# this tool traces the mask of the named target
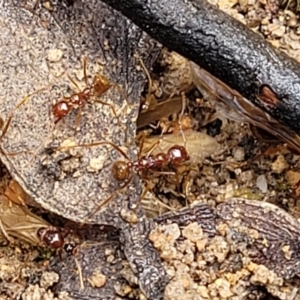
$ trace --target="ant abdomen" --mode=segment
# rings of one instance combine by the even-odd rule
[[[52,110],[53,114],[56,119],[55,123],[59,121],[59,120],[63,118],[67,115],[68,115],[72,108],[72,104],[71,106],[70,103],[66,101],[61,101],[53,105]]]
[[[189,158],[189,156],[186,150],[183,146],[175,145],[169,149],[167,154],[169,163],[175,165],[179,165],[188,160]]]
[[[54,228],[50,227],[51,228],[42,227],[37,231],[37,235],[41,242],[45,244],[48,247],[54,249],[59,249],[63,247],[64,243],[64,238],[62,234],[57,228],[53,227]]]

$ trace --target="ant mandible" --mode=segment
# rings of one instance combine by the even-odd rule
[[[128,100],[120,86],[116,84],[109,81],[104,75],[98,74],[95,75],[91,84],[88,83],[87,72],[87,60],[86,56],[83,60],[83,65],[84,79],[86,86],[82,91],[76,82],[68,75],[69,79],[79,91],[79,92],[73,94],[69,97],[64,97],[52,106],[52,112],[55,118],[54,123],[56,124],[65,117],[74,109],[80,108],[81,109],[93,98],[92,102],[96,102],[106,106],[109,106],[112,111],[114,115],[117,119],[120,126],[121,124],[115,110],[113,105],[110,104],[103,101],[94,99],[94,97],[99,97],[105,94],[108,90],[112,88],[116,88],[119,92],[125,99],[128,104]]]

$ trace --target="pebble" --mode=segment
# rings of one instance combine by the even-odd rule
[[[195,243],[203,238],[203,231],[201,227],[197,222],[193,222],[184,228],[182,232],[182,236],[186,238]]]
[[[91,158],[89,162],[89,166],[88,170],[89,172],[93,172],[100,171],[102,168],[103,170],[105,160],[106,160],[104,156],[102,156],[95,158]]]
[[[278,38],[282,37],[285,33],[286,27],[282,25],[276,24],[269,24],[268,27],[268,32],[273,36]]]
[[[226,280],[222,278],[218,278],[215,282],[216,288],[218,290],[219,294],[222,299],[229,299],[233,294],[230,289],[230,283]]]
[[[88,279],[90,283],[93,287],[95,287],[99,288],[105,285],[107,280],[106,276],[103,274],[102,274],[100,270],[97,270],[93,272],[92,276]]]
[[[53,272],[43,272],[42,277],[41,275],[40,285],[41,287],[46,289],[52,286],[53,284],[58,282],[59,280],[59,275],[57,273]]]
[[[240,147],[238,147],[234,149],[234,151],[233,156],[236,161],[244,161],[245,157],[245,153],[244,148]]]
[[[240,180],[243,182],[251,182],[253,178],[253,172],[252,170],[248,170],[243,172],[240,174]]]
[[[50,49],[48,52],[47,59],[51,62],[57,62],[61,60],[63,55],[63,51],[59,49]]]
[[[259,175],[257,178],[256,182],[256,186],[260,189],[262,193],[266,193],[268,190],[268,185],[267,180],[265,175],[263,174],[264,175]]]
[[[289,167],[289,165],[286,161],[284,156],[282,155],[278,155],[278,156],[274,162],[272,163],[271,168],[274,173],[279,174],[280,174]]]

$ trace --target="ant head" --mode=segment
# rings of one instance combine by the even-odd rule
[[[74,255],[76,254],[77,246],[76,244],[72,243],[68,243],[64,245],[64,249],[69,256]]]
[[[188,160],[189,158],[189,156],[186,150],[183,146],[175,145],[168,150],[168,155],[170,163],[174,165],[179,165]]]
[[[111,84],[109,80],[103,75],[96,74],[94,78],[93,83],[94,92],[98,95],[104,94],[111,86]]]
[[[114,178],[118,181],[124,181],[129,178],[130,170],[129,164],[123,161],[116,161],[113,165],[112,170],[112,174]]]
[[[58,249],[64,246],[64,238],[61,232],[61,231],[54,227],[45,228],[47,227],[42,227],[37,231],[37,235],[40,241],[46,245],[48,247],[54,249]]]

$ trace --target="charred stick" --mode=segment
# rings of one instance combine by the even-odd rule
[[[300,65],[293,59],[275,49],[259,35],[253,32],[244,25],[204,0],[133,0],[129,1],[115,0],[101,0],[121,12],[154,38],[166,46],[193,61],[255,104],[263,109],[280,122],[300,133]]]

